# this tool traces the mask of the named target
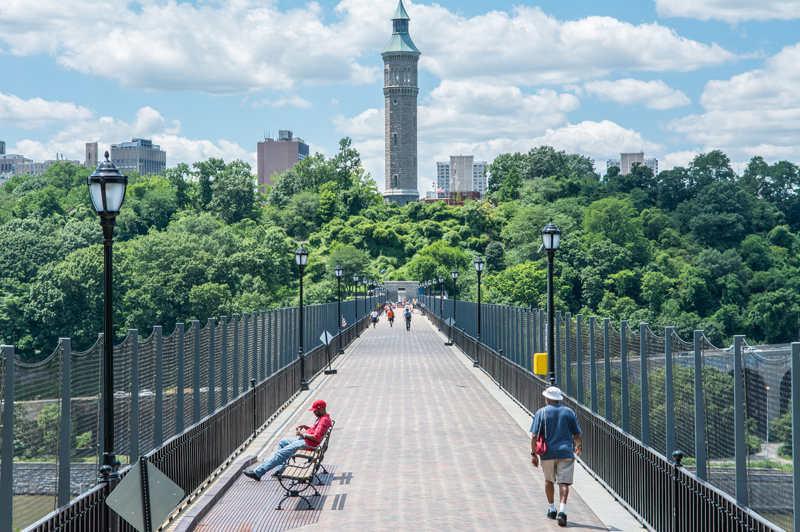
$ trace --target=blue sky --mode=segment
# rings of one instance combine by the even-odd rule
[[[437,161],[462,152],[490,162],[497,154],[545,144],[594,157],[599,172],[622,151],[640,151],[659,159],[661,169],[687,164],[696,153],[724,149],[739,170],[753,156],[800,161],[800,1],[680,0],[519,2],[463,0],[428,3],[406,1],[412,39],[420,50],[419,190],[430,190]],[[84,142],[99,141],[102,149],[135,136],[151,138],[167,150],[168,166],[215,157],[243,159],[255,166],[256,141],[286,128],[310,142],[312,149],[332,156],[342,136],[351,136],[379,187],[383,188],[383,101],[380,51],[389,39],[396,0],[288,1],[217,0],[186,2],[159,0],[3,0],[0,21],[0,136],[10,151],[35,159],[53,158],[57,152],[82,161]]]

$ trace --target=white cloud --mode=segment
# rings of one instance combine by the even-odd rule
[[[35,98],[24,100],[14,95],[8,95],[0,92],[0,125],[12,125],[28,129],[38,128],[53,123],[89,119],[92,115],[91,111],[87,108],[70,103],[47,101],[41,98]]]
[[[696,149],[694,150],[689,150],[666,153],[660,161],[659,159],[659,170],[668,170],[678,166],[687,167],[689,163],[701,152]]]
[[[151,139],[167,152],[167,164],[170,168],[180,162],[192,163],[214,157],[222,158],[227,161],[239,159],[249,163],[255,170],[256,154],[248,152],[237,144],[221,139],[215,142],[203,139],[191,139],[181,134],[181,126],[179,121],[165,118],[157,111],[149,107],[144,107],[138,111],[134,121],[130,123],[111,117],[102,117],[96,120],[84,120],[71,123],[53,135],[45,142],[30,140],[20,140],[10,152],[19,153],[36,160],[53,158],[56,153],[60,153],[71,159],[84,160],[85,143],[98,141],[100,153],[110,148],[111,143],[118,143],[122,139],[138,137]]]
[[[722,149],[734,160],[746,160],[755,155],[760,155],[769,159],[800,158],[800,92],[796,89],[800,84],[800,44],[786,47],[780,52],[766,61],[764,68],[737,75],[727,80],[712,80],[707,83],[699,101],[705,109],[704,114],[694,114],[672,121],[667,128],[683,135],[691,142],[703,146],[703,151]]]
[[[682,92],[670,87],[660,80],[655,80],[647,82],[628,78],[614,81],[606,80],[598,80],[585,83],[583,87],[588,94],[596,94],[600,99],[615,101],[627,105],[640,103],[651,109],[663,110],[690,104],[690,99]]]
[[[268,106],[273,108],[286,106],[287,105],[303,109],[307,109],[313,107],[312,103],[295,94],[286,94],[275,100],[263,99],[255,102],[252,104],[252,108],[258,108]]]
[[[539,8],[517,7],[510,13],[495,11],[468,19],[435,4],[428,6],[418,4],[407,8],[412,20],[411,34],[422,52],[421,65],[442,79],[469,79],[502,80],[515,85],[554,83],[563,84],[606,76],[610,72],[620,69],[639,71],[690,71],[734,60],[737,56],[716,44],[708,45],[679,36],[674,30],[656,23],[635,25],[612,18],[592,16],[576,20],[562,21],[546,14]]]
[[[66,7],[62,0],[4,0],[0,20],[0,39],[15,56],[50,54],[64,68],[117,80],[125,89],[190,90],[219,94],[254,92],[264,89],[291,91],[306,85],[375,83],[380,77],[380,61],[374,57],[388,41],[396,0],[342,0],[330,15],[316,2],[281,11],[276,1],[230,0],[194,3],[169,0],[71,0]],[[679,36],[675,31],[656,23],[635,25],[607,17],[591,17],[561,22],[538,8],[518,7],[509,13],[496,11],[468,19],[437,4],[426,5],[407,2],[406,7],[412,19],[411,34],[422,52],[421,66],[442,79],[477,79],[521,85],[573,82],[602,77],[617,69],[645,71],[690,71],[734,60],[738,56],[715,44],[705,44]],[[361,62],[365,53],[370,53],[369,62]]]
[[[696,18],[702,20],[716,19],[732,23],[736,23],[748,20],[757,20],[761,21],[777,19],[788,20],[800,18],[800,3],[796,0],[760,0],[756,1],[748,0],[655,0],[658,14],[663,17],[677,17]]]

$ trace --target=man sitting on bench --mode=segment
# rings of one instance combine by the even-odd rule
[[[285,465],[291,456],[298,450],[305,448],[315,448],[321,441],[323,437],[331,426],[331,420],[326,411],[326,403],[322,400],[316,400],[310,409],[317,418],[312,427],[301,425],[296,428],[296,438],[286,438],[279,441],[279,449],[273,456],[266,460],[256,469],[243,471],[244,475],[258,482],[268,472],[277,466]]]

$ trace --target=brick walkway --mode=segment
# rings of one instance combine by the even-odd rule
[[[275,510],[247,503],[257,498],[243,495],[249,491],[264,490],[272,483],[257,483],[242,477],[217,505],[229,511],[239,498],[238,526],[224,529],[240,531],[289,529],[316,531],[491,531],[560,530],[556,523],[545,518],[546,503],[542,473],[530,465],[530,442],[504,409],[466,368],[455,348],[444,347],[442,338],[424,318],[415,314],[411,332],[406,332],[399,319],[391,329],[386,318],[364,335],[340,366],[338,375],[329,377],[312,399],[324,398],[336,423],[325,462],[336,467],[336,476],[326,489],[324,501],[314,498],[321,511],[285,510],[286,527],[256,523],[257,518]],[[607,530],[576,493],[571,493],[568,508],[569,528]],[[310,422],[311,414],[307,412],[289,426]],[[214,520],[215,507],[201,524],[208,525]],[[305,518],[292,519],[291,513],[308,512]],[[207,525],[202,530],[223,529]],[[294,436],[291,427],[284,436]]]

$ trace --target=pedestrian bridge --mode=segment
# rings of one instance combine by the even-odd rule
[[[557,524],[546,519],[543,474],[530,465],[530,414],[543,405],[544,382],[529,372],[532,353],[543,349],[544,323],[538,310],[483,305],[482,331],[477,331],[477,304],[423,299],[423,307],[414,314],[411,331],[382,319],[374,330],[352,302],[343,306],[347,328],[327,346],[314,339],[320,330],[336,330],[335,305],[307,308],[305,371],[311,390],[299,392],[300,364],[292,358],[297,314],[291,309],[251,315],[199,329],[198,322],[174,344],[157,334],[141,342],[129,339],[121,347],[136,368],[152,354],[156,362],[145,377],[140,369],[133,382],[158,382],[162,385],[132,387],[116,398],[115,413],[129,412],[128,417],[117,417],[117,453],[130,464],[142,455],[181,487],[187,495],[163,525],[166,530],[454,530],[556,530]],[[569,526],[593,530],[792,530],[794,505],[790,468],[738,467],[756,459],[734,445],[722,446],[712,431],[729,434],[713,423],[727,418],[700,396],[700,410],[687,410],[681,362],[671,359],[695,347],[641,336],[607,334],[594,320],[572,322],[568,315],[556,327],[559,384],[570,393],[566,403],[577,412],[584,435],[582,458],[568,506]],[[282,493],[274,479],[253,482],[240,472],[271,453],[278,439],[294,435],[294,426],[310,421],[309,404],[322,398],[336,424],[324,463],[328,469],[311,511],[293,501],[282,511],[273,510]],[[75,473],[76,445],[74,441],[53,449],[57,459],[38,496],[60,501],[58,509],[29,526],[28,530],[98,530],[104,527],[106,487],[103,483],[79,494],[62,479]],[[42,405],[42,400],[10,394],[31,420],[47,406],[59,405],[71,435],[98,421],[97,401],[88,392],[76,397],[74,384],[62,402]],[[12,382],[20,390],[44,375],[57,382],[71,359],[77,374],[76,356],[61,342],[61,365],[12,369]],[[4,445],[1,481],[12,479],[15,520],[31,496],[18,481],[22,460],[8,461]],[[664,452],[684,449],[688,458],[681,467]],[[183,364],[182,381],[172,376],[173,361]],[[112,515],[120,530],[133,530],[132,526]],[[324,374],[329,357],[337,375]],[[756,438],[759,427],[750,425],[747,436]],[[710,444],[690,446],[698,436]],[[256,378],[253,388],[246,389],[250,374]],[[456,317],[455,328],[444,321]],[[170,386],[170,378],[186,386]]]

